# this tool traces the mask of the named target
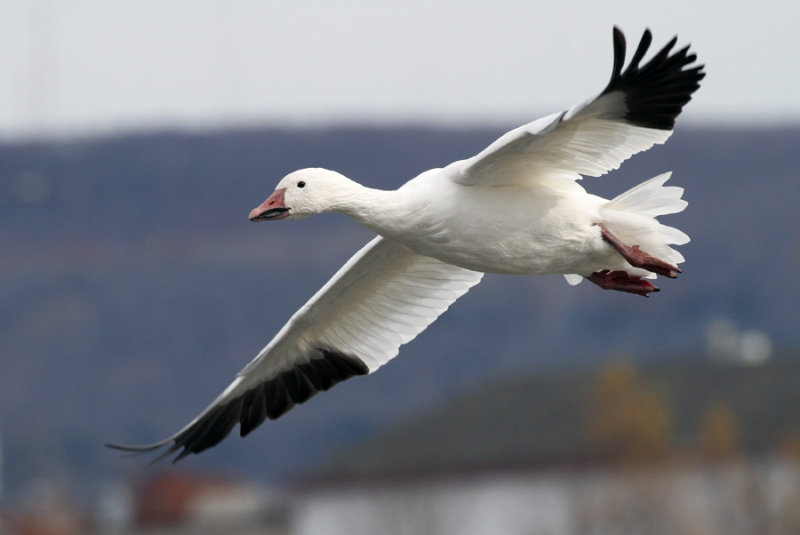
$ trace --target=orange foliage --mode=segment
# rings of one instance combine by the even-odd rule
[[[664,460],[669,454],[671,446],[672,421],[670,412],[659,393],[641,379],[631,363],[617,360],[600,371],[595,381],[588,418],[588,438],[598,449],[600,454],[621,462],[640,463],[654,462]]]
[[[739,424],[735,413],[728,405],[718,402],[708,407],[703,415],[702,423],[699,440],[700,452],[707,459],[716,460],[727,459],[735,456],[738,452]]]

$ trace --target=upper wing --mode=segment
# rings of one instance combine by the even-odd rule
[[[457,299],[481,280],[482,273],[467,270],[412,252],[400,244],[377,237],[355,254],[287,323],[260,353],[240,372],[232,383],[195,419],[173,436],[154,444],[143,446],[108,445],[113,448],[128,451],[148,451],[170,445],[164,456],[179,451],[175,460],[214,446],[227,436],[236,424],[240,424],[240,435],[245,436],[267,418],[274,419],[285,413],[296,403],[302,403],[317,393],[353,376],[371,373],[396,355],[400,347],[418,335]]]
[[[627,158],[656,144],[665,142],[671,134],[675,120],[705,75],[702,65],[689,67],[696,59],[687,46],[670,54],[677,40],[676,36],[644,65],[638,66],[652,42],[652,33],[646,29],[626,71],[622,71],[626,53],[626,43],[623,33],[616,26],[613,31],[614,63],[611,79],[605,89],[595,98],[582,104],[524,125],[505,134],[476,156],[451,164],[448,169],[453,180],[462,184],[506,185],[549,176],[577,179],[580,175],[599,176],[618,167]]]

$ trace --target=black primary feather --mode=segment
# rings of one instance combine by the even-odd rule
[[[619,91],[624,93],[627,110],[625,118],[633,124],[644,127],[665,130],[671,130],[684,105],[691,100],[691,96],[699,87],[699,82],[704,78],[703,65],[686,68],[696,61],[696,55],[689,53],[689,45],[669,55],[677,40],[677,36],[671,40],[644,65],[639,65],[652,43],[652,35],[650,30],[645,30],[637,48],[627,67],[623,72],[626,50],[626,42],[623,34],[616,26],[613,31],[614,57],[611,79],[601,95]]]
[[[275,419],[283,415],[296,404],[303,403],[320,391],[327,390],[336,384],[352,377],[369,373],[369,368],[360,358],[328,348],[316,348],[314,356],[309,360],[279,374],[275,377],[258,385],[224,404],[211,408],[194,422],[174,436],[160,442],[144,446],[134,446],[107,444],[110,448],[132,453],[142,453],[168,446],[167,450],[152,462],[156,462],[177,452],[173,463],[190,454],[195,454],[212,447],[221,442],[239,423],[241,436],[245,436],[262,423],[266,418]]]

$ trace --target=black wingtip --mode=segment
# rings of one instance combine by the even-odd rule
[[[615,78],[621,75],[626,55],[626,42],[624,34],[619,27],[614,26],[612,35],[614,55],[611,79],[609,85],[613,82]]]
[[[128,458],[139,457],[146,454],[157,451],[173,443],[170,447],[148,463],[148,467],[154,465],[173,454],[178,449],[174,441],[174,437],[154,444],[142,445],[127,445],[112,443],[105,443],[104,446],[110,449],[121,452],[123,458]]]
[[[328,347],[318,347],[313,349],[307,360],[246,391],[239,396],[223,403],[213,405],[192,422],[172,437],[153,444],[139,446],[108,443],[107,447],[132,456],[136,456],[167,448],[149,464],[154,464],[173,455],[172,464],[176,463],[191,454],[196,454],[215,446],[230,434],[238,423],[241,437],[247,435],[267,418],[275,419],[286,413],[296,404],[303,403],[321,391],[327,390],[336,384],[349,378],[369,374],[369,368],[360,358]]]
[[[112,443],[104,443],[104,447],[118,451],[131,454],[141,454],[146,453],[160,449],[169,443],[168,441],[147,445],[127,445]]]
[[[638,68],[639,64],[643,58],[652,43],[653,36],[649,29],[645,29],[641,38],[639,44],[635,53],[631,60],[629,70],[631,67]]]
[[[703,65],[692,65],[697,59],[696,54],[689,52],[689,45],[673,53],[672,50],[677,42],[677,36],[673,38],[664,46],[644,65],[639,66],[653,41],[652,33],[646,29],[628,66],[623,70],[626,52],[625,36],[616,25],[613,30],[614,58],[611,79],[602,94],[618,91],[623,92],[628,110],[625,119],[638,126],[666,130],[671,130],[677,117],[694,92],[699,88],[699,82],[704,78]]]

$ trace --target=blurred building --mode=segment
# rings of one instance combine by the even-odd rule
[[[287,509],[279,496],[260,485],[214,476],[191,474],[174,470],[167,470],[149,474],[140,482],[133,484],[120,482],[109,486],[101,492],[95,512],[89,511],[73,500],[63,488],[46,482],[15,511],[6,515],[5,522],[0,517],[0,534],[17,535],[252,535],[285,535],[289,533]]]
[[[570,535],[626,533],[647,534],[787,534],[800,532],[800,418],[799,359],[772,359],[757,367],[697,360],[639,370],[624,361],[612,363],[595,374],[528,377],[504,381],[470,392],[437,410],[420,416],[366,443],[344,451],[299,483],[294,511],[296,535],[381,533]]]
[[[286,535],[286,517],[282,503],[276,496],[260,485],[216,477],[194,475],[172,471],[154,475],[136,487],[132,496],[133,521],[131,526],[136,534],[181,535],[202,535],[206,534],[247,535],[253,534],[276,535]]]

